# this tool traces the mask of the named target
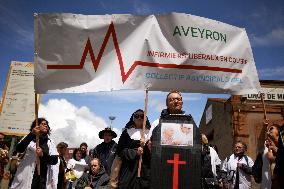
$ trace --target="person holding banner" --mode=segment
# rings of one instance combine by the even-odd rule
[[[54,142],[49,138],[50,132],[50,128],[48,122],[45,118],[38,118],[38,125],[36,125],[36,120],[34,120],[31,126],[30,133],[21,141],[20,141],[16,147],[16,151],[19,153],[24,153],[24,157],[19,165],[14,179],[11,186],[11,189],[29,189],[27,188],[36,189],[46,189],[47,187],[56,188],[57,184],[58,174],[58,154]],[[37,173],[36,158],[39,155],[40,163],[40,174]],[[39,146],[40,147],[36,148],[36,135],[39,135]]]
[[[154,189],[165,188],[169,188],[172,184],[172,188],[186,188],[189,186],[192,188],[201,188],[201,148],[198,129],[193,118],[190,114],[186,114],[182,109],[183,105],[183,101],[181,93],[177,89],[169,92],[166,98],[166,109],[162,110],[160,118],[153,122],[151,128],[148,138],[148,146],[151,151],[151,185]],[[173,136],[173,143],[163,144],[164,135],[163,131],[167,128],[171,128],[176,132]],[[163,177],[157,176],[163,174]]]
[[[278,188],[277,186],[279,185],[278,180],[275,175],[274,172],[274,171],[276,164],[276,158],[278,146],[278,141],[279,133],[278,128],[279,130],[280,125],[276,124],[272,124],[274,125],[269,126],[267,130],[267,137],[265,141],[266,148],[268,149],[266,155],[268,162],[269,172],[271,188]]]
[[[146,144],[143,149],[141,146],[141,139],[141,135],[143,124],[144,114],[144,110],[139,109],[134,112],[130,118],[129,122],[126,124],[125,129],[120,136],[117,149],[116,154],[121,158],[122,162],[119,174],[118,185],[118,189],[127,189],[131,188],[133,189],[137,188],[146,189],[150,187],[150,163],[151,159],[150,152]],[[137,179],[137,173],[139,161],[141,154],[142,156],[141,177]],[[145,138],[147,138],[147,134],[149,133],[150,125],[148,118],[147,117],[145,133]]]
[[[279,131],[278,142],[278,148],[276,158],[276,165],[274,171],[275,171],[275,175],[279,181],[279,188],[284,188],[284,155],[284,124],[280,127]]]

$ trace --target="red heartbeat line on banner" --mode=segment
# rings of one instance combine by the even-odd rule
[[[225,72],[238,73],[242,73],[242,70],[236,69],[227,68],[215,67],[204,66],[184,65],[171,64],[159,63],[150,62],[138,61],[134,61],[134,62],[128,71],[125,74],[123,59],[122,61],[122,56],[120,51],[118,42],[113,22],[110,23],[108,30],[104,39],[97,58],[96,60],[91,43],[89,37],[88,39],[84,49],[84,51],[79,65],[47,65],[47,69],[83,69],[88,52],[89,53],[92,61],[95,72],[97,71],[100,62],[109,39],[112,36],[113,41],[117,56],[119,63],[122,80],[123,83],[127,80],[130,75],[138,65],[147,67],[166,68],[184,69],[201,70],[218,71]]]

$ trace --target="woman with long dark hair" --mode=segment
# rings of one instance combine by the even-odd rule
[[[58,160],[58,154],[54,142],[49,138],[50,130],[48,121],[44,118],[38,118],[38,126],[34,120],[31,126],[30,133],[21,141],[20,141],[16,147],[16,151],[19,153],[24,153],[23,158],[17,169],[17,171],[10,189],[29,189],[27,188],[36,189],[46,189],[49,184],[55,188],[56,188],[57,184],[58,172],[58,166],[51,166],[57,164]],[[40,175],[38,175],[36,161],[37,155],[40,160]],[[39,135],[39,147],[36,147],[36,135]]]

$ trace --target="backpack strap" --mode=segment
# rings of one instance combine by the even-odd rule
[[[116,152],[117,145],[118,144],[114,143],[111,148],[112,153],[113,152]]]
[[[247,164],[247,166],[249,166],[248,159],[249,158],[245,155],[244,154],[244,158]]]
[[[243,168],[242,168],[245,173],[251,175],[253,174],[252,167],[250,167],[248,162],[248,158],[245,154],[244,157],[246,161],[247,165]]]

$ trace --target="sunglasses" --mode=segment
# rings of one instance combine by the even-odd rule
[[[136,119],[138,119],[140,117],[142,119],[144,119],[144,115],[140,114],[142,115],[135,114],[134,117]]]

